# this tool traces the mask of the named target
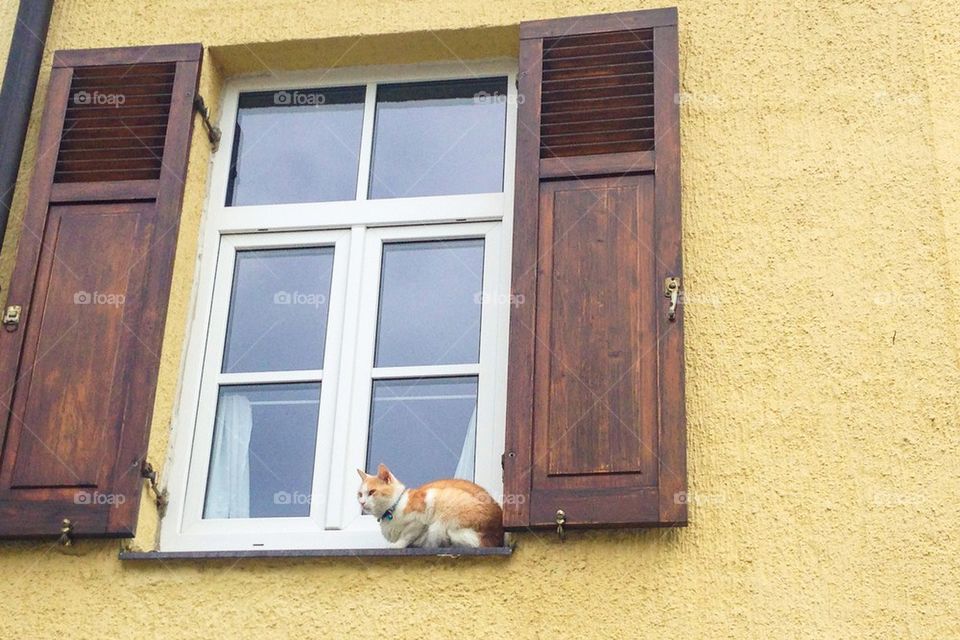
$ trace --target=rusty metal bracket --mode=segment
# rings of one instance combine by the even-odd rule
[[[201,117],[204,126],[207,132],[207,136],[215,152],[218,148],[222,135],[220,128],[214,125],[211,121],[209,115],[209,110],[205,103],[203,97],[197,94],[194,99],[193,105],[194,109]]]
[[[161,518],[164,516],[168,502],[168,496],[166,490],[161,491],[158,485],[158,474],[150,462],[144,460],[141,469],[141,475],[148,483],[148,485],[155,497],[155,501],[156,507]]]

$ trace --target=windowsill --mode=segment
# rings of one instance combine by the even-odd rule
[[[289,550],[198,551],[174,551],[170,552],[156,551],[141,552],[129,551],[120,551],[119,559],[136,561],[151,560],[231,559],[252,558],[264,558],[357,557],[444,557],[448,558],[493,556],[500,557],[509,557],[513,551],[513,547],[483,547],[479,548],[419,548],[339,549]]]

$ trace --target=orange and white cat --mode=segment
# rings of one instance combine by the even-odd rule
[[[458,479],[440,480],[428,483],[416,488],[407,488],[381,463],[375,476],[357,469],[362,481],[358,494],[358,500],[364,512],[376,516],[386,539],[396,548],[415,547],[486,547],[503,546],[502,509],[487,491],[475,483]]]

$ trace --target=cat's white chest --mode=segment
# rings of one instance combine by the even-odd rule
[[[400,524],[396,518],[387,519],[385,518],[380,520],[380,526],[383,536],[390,542],[396,542],[400,537],[403,531],[404,527]]]

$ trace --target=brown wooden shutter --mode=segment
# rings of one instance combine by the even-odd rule
[[[0,537],[59,535],[62,519],[69,519],[77,536],[130,536],[134,533],[141,481],[140,474],[153,407],[157,373],[179,222],[202,48],[197,44],[56,52],[39,136],[38,149],[7,305],[20,305],[20,324],[8,324],[0,334]]]
[[[681,277],[677,15],[675,8],[521,23],[515,224],[512,291],[522,303],[511,311],[506,452],[504,458],[505,524],[508,528],[555,527],[558,509],[564,512],[569,527],[669,525],[686,524],[682,309],[670,320],[664,280]]]

